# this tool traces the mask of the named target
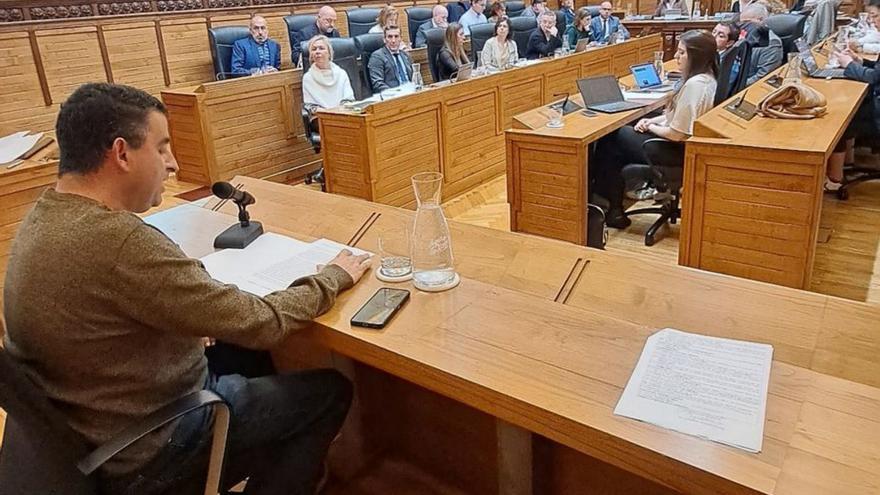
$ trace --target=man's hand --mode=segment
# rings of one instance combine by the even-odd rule
[[[550,28],[550,32],[551,36],[557,36],[558,32],[558,30],[556,26],[555,25]]]
[[[857,59],[857,56],[849,50],[845,50],[836,54],[837,59],[840,67],[845,68],[852,62]]]
[[[355,256],[347,249],[343,249],[330,263],[338,266],[347,272],[352,278],[354,283],[357,283],[358,281],[370,266],[370,255],[366,254]]]
[[[264,69],[264,73],[271,73],[278,72],[278,68],[277,70],[274,66],[269,66],[265,68]]]

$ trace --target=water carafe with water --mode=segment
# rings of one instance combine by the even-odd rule
[[[457,285],[459,278],[454,269],[452,245],[448,225],[440,204],[443,175],[436,172],[422,172],[411,177],[417,204],[417,208],[412,233],[412,258],[413,284],[418,289],[432,292],[446,290]]]

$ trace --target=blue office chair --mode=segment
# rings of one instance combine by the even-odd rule
[[[373,95],[373,90],[369,74],[369,61],[373,52],[384,47],[384,35],[377,33],[362,34],[354,38],[355,44],[361,60],[363,83],[363,87],[366,93]]]
[[[526,8],[524,2],[517,0],[505,2],[507,16],[511,18],[518,17],[522,15]]]
[[[210,461],[209,472],[222,473],[229,422],[229,409],[223,399],[213,392],[204,390],[192,393],[150,414],[137,424],[131,425],[105,444],[92,449],[81,436],[71,429],[45,394],[24,372],[16,361],[4,350],[0,349],[0,406],[8,413],[0,453],[0,490],[5,495],[63,494],[68,495],[98,495],[96,472],[104,463],[144,436],[192,411],[205,407],[213,407],[215,411],[214,441],[223,441],[224,445]],[[218,493],[220,481],[219,477],[211,482],[209,476],[209,493]]]
[[[519,58],[525,58],[527,49],[528,41],[532,33],[537,27],[537,18],[520,16],[510,19],[513,35],[513,40],[516,42]]]
[[[240,39],[246,38],[250,36],[249,28],[246,26],[226,26],[208,29],[208,32],[215,80],[223,80],[229,78],[239,77],[239,75],[232,73],[232,68],[231,64],[233,44]]]
[[[416,35],[420,26],[426,22],[430,21],[432,18],[432,7],[409,7],[404,9],[407,16],[408,29],[409,35],[410,45],[414,44],[416,39]]]
[[[352,8],[346,10],[349,36],[354,38],[363,34],[367,34],[372,27],[377,24],[377,19],[381,9],[375,8]]]

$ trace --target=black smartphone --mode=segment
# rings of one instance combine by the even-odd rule
[[[380,329],[385,327],[398,310],[407,302],[410,296],[410,292],[404,289],[384,288],[380,288],[358,311],[352,318],[350,322],[352,326]]]

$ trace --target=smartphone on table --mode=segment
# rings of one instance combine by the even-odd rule
[[[358,311],[352,318],[350,322],[352,326],[380,329],[385,327],[402,306],[408,301],[410,294],[409,290],[383,287],[378,290]]]

